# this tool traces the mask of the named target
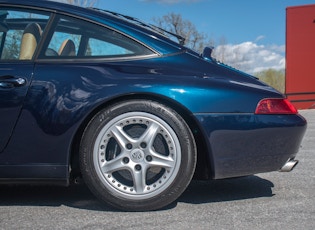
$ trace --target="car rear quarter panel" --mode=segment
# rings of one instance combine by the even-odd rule
[[[279,170],[290,158],[294,158],[300,147],[300,144],[306,129],[306,122],[304,118],[299,115],[266,115],[244,114],[214,114],[195,114],[200,123],[205,135],[208,139],[207,142],[209,145],[209,158],[211,162],[212,177],[217,179],[241,176],[249,175],[257,173],[273,171]]]

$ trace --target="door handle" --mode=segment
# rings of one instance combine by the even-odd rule
[[[26,80],[24,78],[20,77],[4,76],[5,77],[0,77],[0,87],[3,88],[9,88],[20,87],[26,84]]]

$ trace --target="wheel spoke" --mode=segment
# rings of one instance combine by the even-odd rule
[[[146,172],[145,174],[146,170],[144,169],[137,171],[133,171],[134,187],[137,193],[141,193],[144,192],[146,185]]]
[[[146,130],[139,139],[142,142],[144,142],[148,144],[148,146],[152,146],[155,138],[157,134],[160,127],[158,124],[153,122],[153,123],[150,124]]]
[[[175,162],[174,159],[169,156],[164,156],[160,154],[156,153],[153,153],[151,150],[152,157],[152,161],[149,163],[151,167],[153,166],[157,166],[163,168],[170,168],[174,167]]]
[[[109,161],[108,161],[101,166],[102,172],[105,173],[111,173],[117,171],[122,170],[127,168],[125,164],[124,165],[122,161],[123,157],[123,153],[120,157],[120,155],[117,157]]]
[[[127,135],[121,127],[117,126],[113,126],[111,130],[111,132],[114,137],[119,144],[121,148],[125,149],[128,142],[129,143],[134,142],[134,140]]]

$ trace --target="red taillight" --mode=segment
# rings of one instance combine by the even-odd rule
[[[256,108],[255,114],[297,114],[298,112],[296,108],[292,105],[288,99],[272,99],[266,98],[268,99],[264,99],[259,102]]]

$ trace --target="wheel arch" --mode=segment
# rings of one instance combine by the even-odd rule
[[[195,179],[209,179],[213,174],[211,164],[212,166],[211,158],[206,154],[212,150],[208,145],[204,137],[202,129],[196,119],[193,117],[191,112],[186,108],[184,106],[173,100],[164,96],[153,94],[142,93],[140,94],[132,94],[124,95],[117,97],[104,101],[98,105],[91,111],[89,113],[81,123],[75,135],[71,145],[70,156],[70,163],[71,171],[70,173],[73,179],[80,177],[79,156],[79,151],[81,139],[85,129],[89,122],[92,118],[96,114],[101,110],[113,104],[124,101],[142,99],[155,101],[163,104],[170,107],[176,111],[186,122],[190,129],[194,137],[196,143],[197,149],[197,163],[194,176]]]

